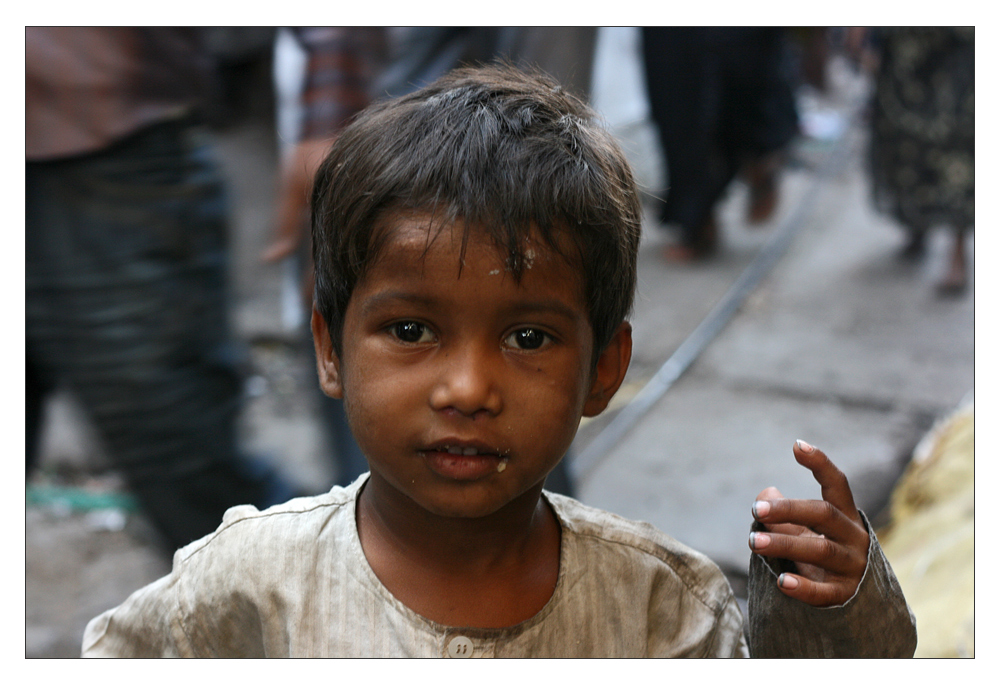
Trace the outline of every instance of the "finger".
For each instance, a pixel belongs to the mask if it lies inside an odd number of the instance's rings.
[[[772,500],[779,499],[784,497],[780,491],[775,487],[771,486],[771,487],[766,488],[759,493],[756,498],[757,501],[766,500]]]
[[[845,604],[853,596],[857,589],[857,583],[848,579],[838,579],[820,582],[811,580],[802,576],[790,573],[783,573],[778,578],[777,582],[779,590],[786,595],[800,601],[816,607],[826,607]]]
[[[768,487],[759,493],[752,507],[752,514],[755,520],[764,525],[767,530],[794,535],[808,535],[812,533],[803,526],[778,522],[774,523],[769,523],[762,518],[763,515],[767,515],[771,507],[771,502],[778,500],[783,499],[781,492],[775,487]]]
[[[832,504],[859,525],[861,522],[847,478],[844,474],[826,455],[823,451],[810,445],[804,441],[798,440],[793,447],[793,454],[799,463],[809,469],[820,486],[823,500]]]
[[[777,500],[759,500],[754,503],[752,511],[756,520],[772,530],[781,530],[775,525],[791,525],[815,534],[821,534],[836,541],[860,546],[865,544],[867,533],[861,522],[852,519],[830,502],[823,500],[779,499]]]
[[[767,532],[779,533],[794,536],[819,536],[814,531],[800,525],[783,523],[774,524],[761,522]]]
[[[772,532],[752,532],[749,538],[749,544],[752,551],[760,555],[788,560],[797,563],[811,565],[825,571],[858,579],[863,574],[867,561],[867,556],[859,547],[838,542],[824,536],[812,536],[790,535]]]

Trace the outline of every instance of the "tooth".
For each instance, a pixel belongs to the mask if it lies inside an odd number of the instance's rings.
[[[463,452],[463,455],[467,456],[476,455],[478,451],[474,448],[470,447],[469,448],[465,448]]]
[[[461,448],[457,447],[450,446],[446,446],[445,448],[448,453],[457,455],[462,454],[462,452]]]

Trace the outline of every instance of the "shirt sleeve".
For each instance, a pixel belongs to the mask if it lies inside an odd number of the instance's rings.
[[[253,506],[245,505],[228,509],[217,531],[180,549],[174,555],[172,572],[135,592],[120,605],[92,619],[84,630],[82,657],[154,658],[159,657],[265,657],[259,609],[254,599],[260,596],[252,585],[258,576],[251,573],[256,557],[244,553],[251,548],[258,530],[252,526],[236,526],[258,512]]]
[[[306,140],[330,138],[347,124],[351,118],[370,103],[375,79],[384,67],[388,51],[386,29],[378,27],[301,27],[293,31],[307,54],[307,65],[302,97],[303,115],[301,139]]]
[[[86,627],[83,639],[82,658],[115,658],[194,657],[194,653],[183,629],[177,599],[178,573],[175,556],[175,571],[136,592],[121,605],[105,612],[91,620]]]
[[[916,647],[916,627],[915,620],[889,563],[885,557],[867,518],[862,511],[861,516],[870,537],[867,567],[855,595],[842,605],[820,608],[811,606],[784,595],[777,587],[777,577],[783,572],[793,570],[791,561],[771,559],[755,554],[750,557],[748,612],[750,656],[757,658],[799,657],[870,658],[897,658],[912,657]],[[754,523],[753,530],[762,530],[761,525]]]

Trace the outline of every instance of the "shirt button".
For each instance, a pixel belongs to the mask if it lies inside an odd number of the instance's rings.
[[[456,634],[449,642],[447,648],[448,656],[452,658],[468,658],[472,656],[474,645],[470,638]]]

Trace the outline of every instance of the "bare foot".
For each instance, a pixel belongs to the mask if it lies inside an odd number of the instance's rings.
[[[712,256],[717,251],[718,243],[718,228],[713,213],[706,221],[698,233],[697,239],[692,243],[685,243],[670,245],[664,248],[663,255],[667,261],[677,263],[690,263],[704,260]]]
[[[681,244],[667,245],[663,251],[663,256],[666,261],[676,263],[685,264],[699,261],[705,258],[703,254],[691,247]]]
[[[950,272],[942,281],[938,283],[937,288],[939,295],[947,297],[956,297],[961,295],[967,290],[967,277],[963,274]]]

